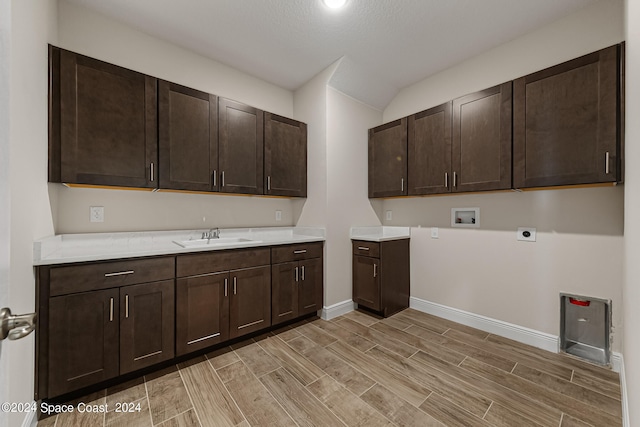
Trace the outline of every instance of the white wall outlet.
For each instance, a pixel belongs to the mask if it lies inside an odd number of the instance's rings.
[[[439,237],[439,228],[437,227],[432,227],[431,230],[431,238],[434,239],[438,239]]]
[[[530,227],[519,227],[517,231],[517,240],[520,241],[535,242],[536,240],[536,228]]]
[[[281,221],[282,219],[282,211],[280,210],[276,210],[275,213],[275,220],[277,221]]]
[[[90,222],[104,222],[104,207],[102,206],[91,206],[90,209]]]
[[[386,219],[387,221],[391,221],[392,219],[392,212],[391,210],[387,210],[386,213]]]

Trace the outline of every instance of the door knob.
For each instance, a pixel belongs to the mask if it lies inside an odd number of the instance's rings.
[[[37,314],[33,313],[18,315],[12,315],[11,310],[7,307],[0,309],[0,340],[3,340],[8,337],[11,340],[19,339],[30,334],[35,328]]]

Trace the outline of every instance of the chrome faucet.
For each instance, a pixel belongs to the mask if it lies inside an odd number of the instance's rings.
[[[213,239],[218,239],[220,236],[220,232],[219,228],[213,228],[208,231],[202,233],[202,239],[207,239],[207,243],[209,243],[210,239],[215,238]]]

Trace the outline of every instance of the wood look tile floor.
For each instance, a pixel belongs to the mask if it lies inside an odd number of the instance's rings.
[[[86,403],[107,404],[110,410],[107,414],[85,413],[63,414],[40,421],[38,427],[87,426],[123,426],[132,427],[163,426],[444,426],[565,426],[622,426],[619,376],[614,372],[565,355],[551,353],[410,309],[386,319],[381,319],[356,311],[329,321],[317,319],[301,322],[191,360],[80,400]],[[125,413],[114,412],[116,402],[140,404],[140,411]]]

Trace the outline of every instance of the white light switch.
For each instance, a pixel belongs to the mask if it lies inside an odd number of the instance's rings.
[[[386,220],[390,221],[391,219],[392,221],[392,212],[393,211],[390,210],[386,211]]]
[[[100,206],[91,206],[90,209],[90,222],[104,222],[104,207]]]
[[[438,227],[432,227],[431,230],[431,238],[434,239],[438,239],[439,237],[439,231]]]
[[[278,210],[276,210],[275,213],[275,220],[277,221],[281,221],[282,219],[282,211]]]

